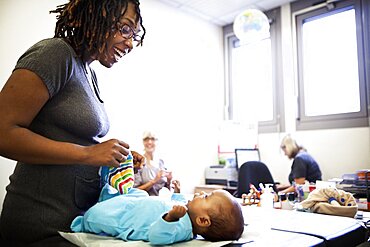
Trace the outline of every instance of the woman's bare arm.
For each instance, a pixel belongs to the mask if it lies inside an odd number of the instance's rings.
[[[71,143],[55,141],[44,137],[33,132],[28,129],[29,125],[48,100],[49,96],[48,90],[40,78],[34,73],[28,70],[22,69],[17,69],[11,75],[0,93],[0,155],[11,159],[28,163],[47,164],[83,164],[99,166],[104,165],[118,166],[121,159],[127,157],[129,145],[121,141],[113,139],[103,143],[87,147]]]
[[[295,186],[291,185],[293,186],[290,186],[287,188],[281,191],[282,193],[295,192]],[[295,184],[305,184],[305,177],[300,177],[302,178],[298,178],[294,179]]]

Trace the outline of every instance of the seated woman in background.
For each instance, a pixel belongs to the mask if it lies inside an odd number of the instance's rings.
[[[322,174],[319,165],[311,155],[307,153],[307,150],[303,147],[297,144],[296,140],[295,140],[290,136],[292,135],[288,135],[283,138],[281,145],[281,149],[285,152],[283,153],[290,159],[294,159],[291,167],[291,171],[289,175],[289,179],[290,185],[284,187],[280,186],[278,187],[283,193],[294,192],[295,190],[294,184],[304,184],[306,180],[311,183],[316,183],[316,180],[322,180]]]
[[[145,131],[143,135],[144,154],[142,155],[146,158],[145,164],[135,175],[135,180],[134,187],[140,189],[147,191],[149,195],[159,195],[159,191],[164,187],[171,189],[172,186],[174,192],[179,193],[180,191],[180,185],[178,180],[172,180],[172,172],[167,170],[164,164],[163,160],[155,156],[156,143],[157,139],[154,133],[149,131]]]

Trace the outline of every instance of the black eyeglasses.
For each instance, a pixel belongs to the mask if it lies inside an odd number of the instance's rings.
[[[118,22],[117,25],[118,29],[120,32],[121,36],[125,39],[132,39],[136,46],[137,46],[141,45],[142,41],[142,36],[139,34],[135,33],[133,28],[130,25],[126,24],[122,24]]]
[[[157,138],[151,137],[147,137],[142,140],[146,141],[150,141],[149,140],[153,141],[157,141]]]

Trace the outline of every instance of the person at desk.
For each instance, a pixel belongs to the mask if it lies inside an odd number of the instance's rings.
[[[109,69],[137,46],[141,45],[145,34],[138,0],[102,1],[87,1],[71,0],[49,12],[56,15],[56,24],[54,36],[37,42],[22,55],[0,93],[0,155],[18,162],[10,179],[1,213],[0,228],[1,241],[9,241],[9,246],[75,246],[60,236],[59,231],[70,231],[70,224],[76,216],[83,213],[97,202],[101,189],[99,173],[100,166],[110,166],[117,167],[128,158],[130,145],[119,139],[101,140],[109,131],[109,120],[100,94],[96,75],[90,65],[94,60]],[[36,32],[39,28],[33,27]]]
[[[290,185],[280,185],[277,189],[284,193],[290,192],[294,192],[295,188],[294,184],[303,184],[307,181],[314,184],[318,180],[322,180],[322,174],[319,165],[311,155],[307,151],[303,146],[298,145],[297,141],[293,139],[291,135],[286,135],[282,140],[281,144],[281,148],[286,156],[290,159],[294,159],[291,167],[291,171],[289,175],[289,179]]]
[[[144,154],[143,155],[146,160],[145,164],[135,175],[135,180],[134,187],[140,189],[147,191],[149,195],[153,195],[155,196],[159,195],[159,191],[164,187],[169,189],[173,188],[174,192],[179,193],[180,191],[180,184],[178,180],[172,180],[172,172],[167,170],[163,160],[159,158],[155,155],[156,145],[157,140],[156,136],[153,132],[149,131],[145,131],[143,135]]]

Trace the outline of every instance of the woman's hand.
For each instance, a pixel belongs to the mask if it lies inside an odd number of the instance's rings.
[[[167,182],[170,183],[172,179],[173,178],[172,173],[171,171],[165,171],[164,175],[167,179]]]
[[[164,178],[166,171],[164,170],[159,170],[158,173],[157,173],[155,178],[153,179],[155,183],[156,183],[162,179],[163,176]]]
[[[171,183],[171,187],[173,188],[175,193],[180,193],[180,182],[177,180],[173,180]]]
[[[110,140],[94,145],[86,147],[86,160],[84,163],[97,166],[110,166],[119,167],[120,163],[126,161],[127,157],[129,153],[129,145],[126,143],[117,139],[110,139]]]

